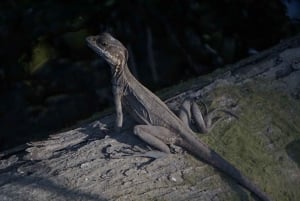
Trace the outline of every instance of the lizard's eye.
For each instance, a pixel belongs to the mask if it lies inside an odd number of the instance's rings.
[[[107,46],[108,45],[107,42],[103,41],[102,42],[99,38],[97,41],[97,44],[103,47]]]

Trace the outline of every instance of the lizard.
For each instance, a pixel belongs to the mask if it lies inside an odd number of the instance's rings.
[[[109,64],[112,75],[112,84],[116,116],[115,126],[116,130],[121,130],[123,123],[123,108],[140,124],[134,126],[133,133],[148,144],[167,154],[171,153],[170,149],[168,145],[176,145],[181,147],[199,159],[211,165],[215,168],[232,178],[248,190],[262,201],[271,201],[271,199],[266,193],[261,190],[235,167],[199,139],[191,128],[173,112],[169,108],[163,101],[138,81],[131,73],[127,64],[128,56],[128,52],[125,46],[118,40],[109,33],[105,32],[99,35],[89,36],[86,39],[87,45]],[[196,103],[191,106],[195,108]]]

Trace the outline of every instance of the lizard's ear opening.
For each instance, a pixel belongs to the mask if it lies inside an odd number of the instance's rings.
[[[129,50],[125,49],[125,57],[126,63],[128,60],[128,51]]]

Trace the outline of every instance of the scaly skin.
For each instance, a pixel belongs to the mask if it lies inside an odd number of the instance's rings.
[[[123,123],[123,115],[122,108],[124,107],[127,112],[141,125],[135,126],[134,133],[136,134],[149,144],[165,152],[170,153],[167,144],[173,144],[181,146],[198,158],[205,161],[234,179],[240,184],[257,196],[261,201],[272,201],[267,195],[257,187],[236,168],[211,149],[197,138],[195,133],[180,119],[168,108],[166,104],[162,101],[154,94],[140,83],[135,78],[130,72],[127,65],[128,54],[127,50],[120,41],[114,38],[107,32],[97,36],[89,36],[87,39],[88,46],[92,48],[95,52],[106,60],[111,67],[114,99],[116,108],[116,129],[121,128]]]

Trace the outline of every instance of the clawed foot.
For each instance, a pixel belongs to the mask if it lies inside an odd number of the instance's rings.
[[[231,112],[227,110],[221,109],[215,109],[211,111],[208,112],[206,105],[202,102],[201,103],[204,107],[204,112],[202,113],[198,105],[195,101],[185,100],[182,105],[179,114],[179,118],[187,125],[192,128],[192,123],[196,124],[197,127],[200,133],[207,133],[211,131],[217,123],[225,119],[227,117],[223,115],[220,115],[220,112],[230,115],[236,118],[238,118],[236,115]]]

